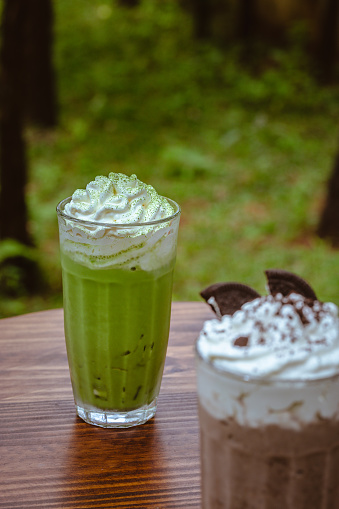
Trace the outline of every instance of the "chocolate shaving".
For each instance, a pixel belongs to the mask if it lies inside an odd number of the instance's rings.
[[[249,338],[246,336],[239,336],[234,342],[234,346],[242,347],[246,347],[248,344]]]
[[[214,301],[215,301],[220,311],[221,315],[231,315],[241,308],[244,303],[249,302],[261,296],[254,289],[244,284],[231,282],[226,283],[217,283],[210,286],[203,290],[200,294],[211,307],[214,312],[216,312],[215,306],[213,306]],[[208,302],[210,298],[212,302]]]
[[[274,296],[279,293],[283,295],[283,296],[287,296],[292,293],[296,293],[301,295],[308,299],[313,301],[317,299],[315,292],[307,282],[299,276],[293,273],[280,269],[270,269],[265,271],[266,276],[268,281],[268,286],[270,293]]]

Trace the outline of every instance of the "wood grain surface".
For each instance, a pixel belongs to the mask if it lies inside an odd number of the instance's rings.
[[[28,508],[146,508],[200,508],[200,478],[198,424],[197,419],[193,345],[204,320],[213,316],[205,303],[173,303],[170,338],[163,380],[155,418],[141,426],[124,430],[104,429],[87,424],[76,416],[69,376],[64,338],[62,310],[51,310],[0,320],[0,507],[8,509]]]

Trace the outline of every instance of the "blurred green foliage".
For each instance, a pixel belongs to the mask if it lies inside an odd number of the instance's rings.
[[[140,179],[153,185],[160,193],[173,198],[182,205],[182,216],[174,289],[174,300],[198,300],[200,289],[216,281],[234,280],[248,283],[261,292],[265,291],[263,270],[278,267],[294,271],[309,280],[321,299],[339,302],[339,253],[317,238],[314,233],[324,198],[338,139],[339,86],[320,87],[312,77],[312,67],[304,50],[300,32],[291,32],[291,42],[283,49],[253,47],[253,62],[247,67],[241,64],[241,48],[233,45],[223,50],[193,41],[191,19],[174,0],[143,0],[137,9],[125,9],[117,6],[113,0],[59,0],[55,2],[55,61],[60,111],[60,126],[51,133],[30,128],[26,133],[29,147],[30,179],[27,194],[31,220],[30,225],[37,247],[35,251],[49,287],[37,295],[21,295],[0,300],[0,317],[62,305],[57,226],[55,209],[57,202],[85,185],[97,175],[112,171],[137,174]]]

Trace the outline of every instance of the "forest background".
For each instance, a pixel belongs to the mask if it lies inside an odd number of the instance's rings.
[[[332,32],[318,29],[314,20],[337,3],[330,0],[293,2],[272,0],[270,16],[264,16],[258,7],[261,1],[193,0],[58,0],[53,3],[53,37],[52,56],[56,112],[48,128],[23,119],[23,132],[27,172],[24,190],[27,218],[22,216],[27,232],[26,241],[2,232],[0,247],[0,317],[63,306],[57,223],[55,208],[58,202],[99,175],[111,172],[132,173],[181,205],[182,211],[174,285],[174,300],[198,300],[200,290],[217,281],[242,281],[265,293],[264,269],[283,268],[297,273],[310,282],[321,300],[331,300],[339,304],[339,254],[338,249],[339,217],[334,218],[334,233],[327,235],[322,221],[328,200],[339,201],[339,190],[334,185],[337,170],[339,98],[337,10]],[[1,226],[10,224],[15,212],[1,210]],[[11,171],[2,158],[1,174],[3,183]],[[300,11],[288,12],[287,5],[299,5]],[[310,14],[306,7],[312,4],[321,10]],[[11,172],[18,190],[21,183]],[[5,203],[4,192],[0,190],[0,202]],[[2,79],[6,79],[3,57]],[[8,153],[16,152],[7,144]],[[2,154],[6,144],[2,136]]]

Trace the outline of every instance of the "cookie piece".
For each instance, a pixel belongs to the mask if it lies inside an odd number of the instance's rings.
[[[268,283],[268,287],[271,294],[274,296],[280,292],[283,296],[287,296],[291,293],[296,293],[301,295],[313,301],[317,299],[316,295],[314,291],[306,281],[299,276],[295,274],[285,270],[279,269],[270,269],[265,271]]]
[[[218,315],[220,310],[220,316],[227,315],[231,315],[238,310],[239,310],[244,303],[251,301],[261,296],[252,288],[242,283],[229,282],[225,283],[216,283],[203,290],[200,294],[211,307],[214,312]]]

